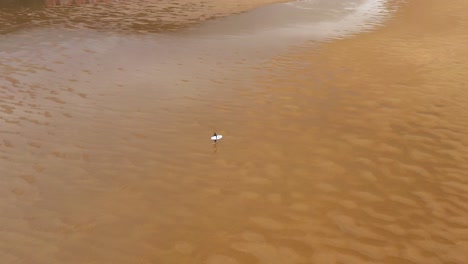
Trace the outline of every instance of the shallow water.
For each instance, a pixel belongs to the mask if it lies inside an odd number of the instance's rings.
[[[466,62],[466,5],[461,1],[443,6],[439,1],[413,1],[388,5],[370,0],[379,7],[371,14],[365,5],[347,6],[341,1],[307,1],[269,6],[235,16],[195,24],[188,18],[215,13],[221,17],[256,6],[248,3],[224,5],[206,1],[205,6],[171,1],[173,9],[166,14],[161,5],[123,3],[38,8],[39,22],[18,23],[26,28],[3,24],[0,45],[0,145],[0,233],[0,258],[7,263],[434,263],[463,263],[468,257],[467,165],[468,161],[468,128]],[[225,136],[216,146],[208,140],[214,131]],[[390,20],[385,20],[395,8],[400,7]],[[301,15],[310,6],[310,17]],[[362,30],[371,32],[351,37]],[[279,18],[266,23],[265,17]]]
[[[16,1],[16,5],[5,5],[0,11],[0,33],[10,32],[26,28],[45,27],[62,27],[72,29],[81,29],[85,28],[104,31],[125,32],[156,33],[179,30],[188,26],[212,19],[242,12],[266,4],[276,2],[272,0],[241,1],[187,0],[170,1],[166,0],[159,1],[149,0],[121,0],[85,1],[75,0],[75,2],[86,2],[79,5],[66,3],[74,1],[45,0],[44,2],[36,1]],[[60,6],[60,2],[65,3]]]

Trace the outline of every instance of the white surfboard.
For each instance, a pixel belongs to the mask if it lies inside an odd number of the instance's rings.
[[[213,140],[218,140],[222,138],[224,136],[220,135],[216,135],[218,136],[213,136],[212,135],[211,140],[215,141]]]

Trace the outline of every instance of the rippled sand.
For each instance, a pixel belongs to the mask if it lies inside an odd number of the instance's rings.
[[[55,49],[65,51],[54,56],[40,49],[33,54],[48,62],[44,67],[25,50],[3,54],[0,106],[0,258],[3,263],[196,263],[213,264],[258,263],[278,264],[299,263],[465,263],[468,258],[468,89],[468,48],[468,4],[464,1],[413,0],[404,4],[386,26],[372,32],[318,46],[315,42],[275,57],[259,66],[240,54],[218,54],[214,46],[198,50],[226,58],[224,65],[176,47],[177,57],[166,57],[158,53],[163,68],[145,68],[157,57],[148,55],[154,44],[149,45],[132,59],[104,52],[111,45],[121,45],[132,51],[132,40],[108,43],[109,39],[85,38],[74,46],[67,42],[55,45]],[[226,137],[216,145],[211,145],[208,138],[214,130]],[[73,65],[70,51],[75,46],[76,54],[90,59]]]

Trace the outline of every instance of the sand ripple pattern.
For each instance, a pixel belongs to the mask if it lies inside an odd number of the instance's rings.
[[[221,60],[214,59],[215,49],[201,49],[212,56],[195,55],[174,46],[176,57],[165,57],[163,53],[150,55],[155,43],[140,48],[134,58],[119,55],[113,47],[125,54],[135,50],[134,41],[110,38],[82,40],[76,45],[60,42],[54,47],[62,52],[50,53],[44,48],[34,51],[1,52],[0,71],[8,74],[0,79],[0,259],[5,263],[108,263],[297,264],[383,263],[388,264],[464,264],[468,258],[468,102],[467,77],[468,4],[461,0],[446,5],[438,0],[414,0],[407,4],[387,28],[324,46],[308,45],[253,66],[247,60],[225,57]],[[225,138],[217,145],[210,145],[207,134],[218,128]],[[71,58],[81,57],[89,58],[70,65]],[[149,62],[157,59],[162,63],[155,66]]]

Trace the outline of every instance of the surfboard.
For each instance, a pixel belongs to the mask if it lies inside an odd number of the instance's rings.
[[[224,136],[220,135],[216,135],[218,136],[213,136],[212,135],[211,140],[218,140],[222,138]]]

